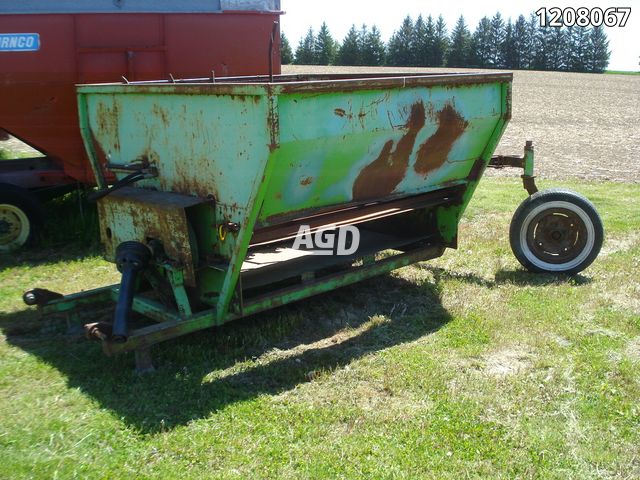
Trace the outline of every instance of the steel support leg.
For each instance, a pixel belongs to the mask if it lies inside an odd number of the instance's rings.
[[[143,375],[155,372],[155,368],[152,361],[152,355],[151,357],[150,347],[141,347],[134,350],[135,357],[136,371],[139,375]]]

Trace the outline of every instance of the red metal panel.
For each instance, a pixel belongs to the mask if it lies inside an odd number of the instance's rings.
[[[119,81],[123,75],[130,80],[140,80],[160,77],[164,78],[166,73],[164,60],[165,50],[163,15],[157,14],[148,14],[126,15],[107,14],[97,15],[76,15],[76,43],[78,47],[78,83],[97,83]],[[118,71],[121,76],[114,76]]]
[[[0,33],[39,33],[41,50],[33,52],[0,52],[0,127],[60,162],[68,176],[89,184],[93,179],[79,133],[74,83],[117,82],[123,76],[131,80],[165,79],[171,73],[175,78],[206,77],[214,70],[217,76],[232,75],[267,74],[269,62],[268,50],[273,23],[279,19],[278,13],[231,12],[220,14],[66,14],[0,15]],[[280,73],[279,53],[274,54],[274,73]]]
[[[274,21],[278,21],[278,15],[270,14],[226,13],[220,16],[191,14],[181,15],[170,15],[166,17],[167,59],[171,73],[176,74],[175,69],[178,65],[188,77],[207,76],[211,70],[215,70],[217,76],[236,75],[251,75],[256,72],[263,74],[268,73],[268,65],[269,43]],[[278,61],[273,73],[280,73],[280,65]]]
[[[163,33],[162,29],[163,15],[157,14],[83,14],[75,16],[77,20],[76,35],[78,47],[108,47],[124,49],[131,47],[141,47],[153,45],[161,45],[163,41]]]

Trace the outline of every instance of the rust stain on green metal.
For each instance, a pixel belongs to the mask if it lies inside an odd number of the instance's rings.
[[[469,123],[453,108],[452,104],[447,104],[437,115],[438,125],[438,129],[435,134],[419,148],[414,169],[419,174],[425,176],[429,173],[441,167],[446,160],[454,142],[463,134]]]
[[[412,106],[410,116],[405,127],[406,133],[397,143],[393,149],[394,143],[391,139],[385,144],[380,154],[376,160],[364,168],[354,183],[353,190],[353,200],[363,200],[382,197],[392,193],[405,176],[409,163],[409,159],[414,147],[417,135],[425,124],[425,109],[423,101],[419,101]]]

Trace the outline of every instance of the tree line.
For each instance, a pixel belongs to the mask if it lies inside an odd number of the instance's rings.
[[[375,25],[369,28],[366,24],[359,28],[353,25],[341,42],[334,39],[325,22],[316,33],[311,27],[301,40],[294,52],[285,34],[281,35],[282,64],[365,66],[391,66],[497,68],[589,72],[602,72],[606,70],[610,59],[609,42],[603,27],[540,27],[539,17],[532,13],[528,19],[522,14],[514,22],[509,18],[506,22],[499,12],[492,17],[482,17],[474,31],[470,32],[462,14],[450,34],[442,15],[435,19],[430,15],[425,20],[421,15],[415,20],[408,15],[386,43],[382,39],[381,32]]]

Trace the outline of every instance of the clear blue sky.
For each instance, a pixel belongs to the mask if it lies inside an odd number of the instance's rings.
[[[318,0],[311,2],[300,0],[282,0],[282,8],[287,12],[282,18],[282,28],[295,50],[299,40],[311,26],[316,30],[326,20],[332,34],[341,41],[352,24],[378,25],[386,41],[399,26],[407,13],[415,19],[420,14],[437,16],[442,14],[449,28],[453,28],[459,16],[463,14],[468,25],[472,31],[483,16],[493,16],[498,10],[505,19],[511,17],[514,21],[520,13],[527,15],[539,8],[556,6],[561,7],[632,7],[632,12],[625,28],[618,27],[606,28],[612,53],[609,69],[635,71],[640,70],[640,0],[605,0],[601,1],[589,0],[570,1],[562,0],[494,0],[490,2],[476,1],[469,2],[456,0],[443,1],[407,0],[384,1],[380,0]]]

